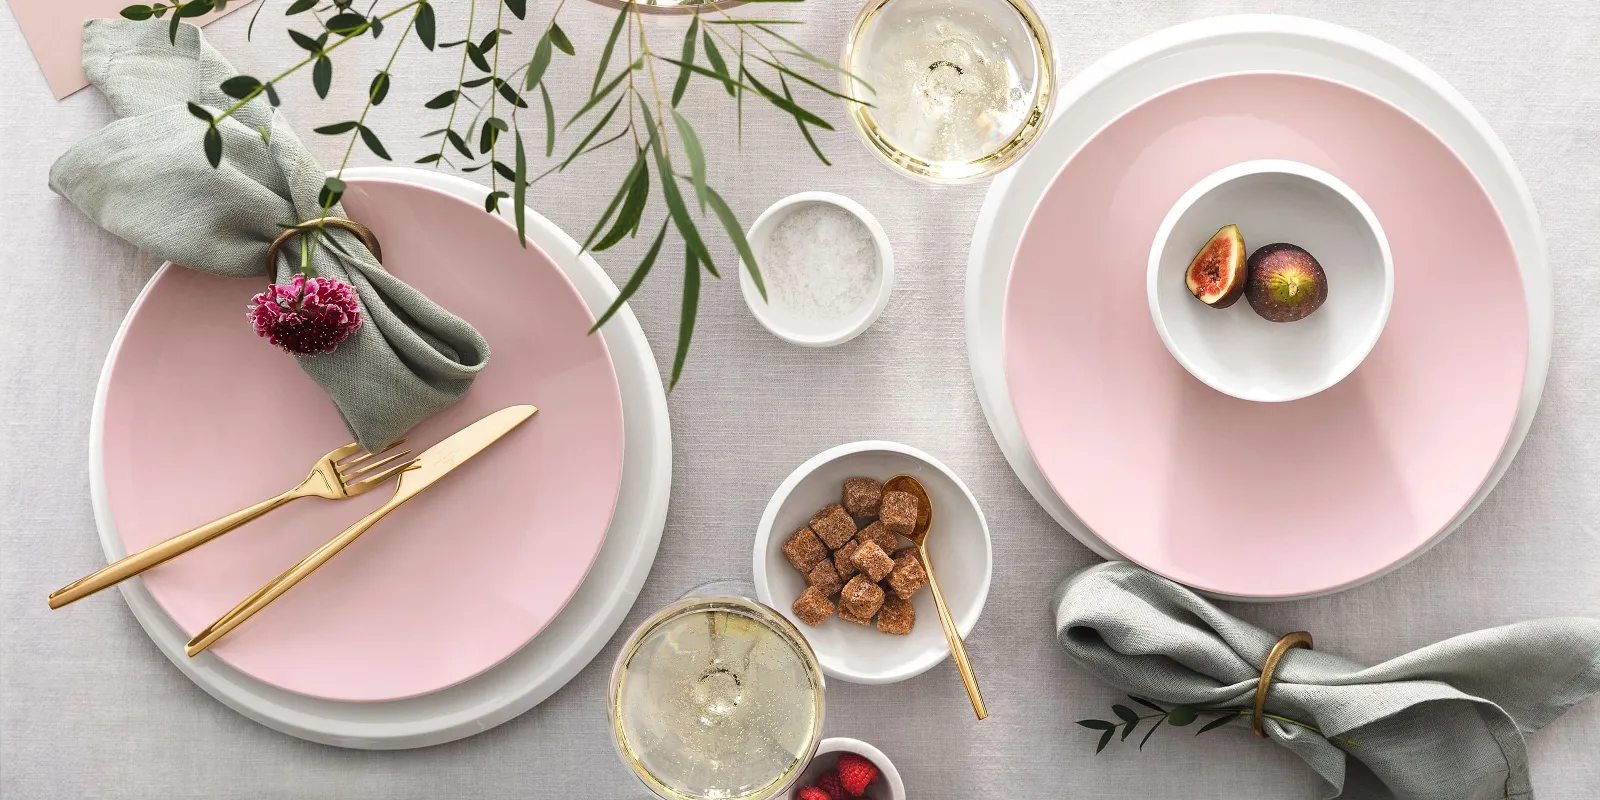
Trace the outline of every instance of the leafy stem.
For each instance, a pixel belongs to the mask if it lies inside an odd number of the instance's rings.
[[[1214,718],[1202,726],[1195,734],[1199,735],[1223,727],[1237,718],[1253,716],[1253,709],[1200,709],[1187,705],[1179,705],[1169,709],[1145,698],[1129,695],[1129,699],[1156,712],[1142,715],[1125,705],[1113,704],[1111,708],[1115,720],[1088,719],[1076,721],[1078,725],[1101,733],[1095,752],[1100,753],[1120,730],[1120,740],[1125,741],[1145,720],[1156,719],[1139,742],[1140,750],[1163,723],[1173,727],[1184,727],[1196,721],[1201,714],[1216,714]],[[1310,731],[1329,740],[1359,749],[1360,744],[1346,737],[1328,735],[1315,726],[1280,715],[1263,713],[1263,717]]]

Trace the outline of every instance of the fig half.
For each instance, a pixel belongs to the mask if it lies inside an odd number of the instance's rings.
[[[1222,228],[1211,237],[1190,262],[1185,274],[1187,289],[1200,301],[1214,308],[1226,308],[1234,304],[1243,295],[1246,275],[1246,251],[1244,239],[1236,225],[1229,225]]]

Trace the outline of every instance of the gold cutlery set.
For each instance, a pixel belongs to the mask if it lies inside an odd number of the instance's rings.
[[[319,459],[306,479],[289,490],[130,555],[49,595],[50,608],[59,608],[153,568],[241,526],[293,500],[310,496],[338,501],[363,494],[398,476],[391,498],[243,600],[187,643],[185,650],[191,658],[212,645],[327,562],[390,513],[537,413],[532,405],[516,405],[497,411],[458,431],[412,459],[408,450],[392,453],[404,444],[403,439],[374,454],[353,443],[333,450]]]

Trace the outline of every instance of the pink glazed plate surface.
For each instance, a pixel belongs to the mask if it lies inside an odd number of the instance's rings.
[[[1528,320],[1521,278],[1509,238],[1488,195],[1450,148],[1398,108],[1344,84],[1294,74],[1241,74],[1198,81],[1154,97],[1106,126],[1064,165],[1032,216],[1016,253],[1007,293],[1003,328],[1007,382],[1027,444],[1054,491],[1097,535],[1126,557],[1184,584],[1219,593],[1262,598],[1325,592],[1354,583],[1406,558],[1447,526],[1489,475],[1515,421],[1527,358]],[[1201,178],[1232,163],[1271,158],[1305,162],[1338,176],[1370,204],[1390,239],[1396,276],[1392,314],[1375,348],[1351,376],[1324,392],[1286,404],[1253,403],[1222,395],[1188,374],[1164,348],[1151,321],[1146,296],[1146,263],[1155,231],[1174,202]],[[1337,273],[1329,266],[1330,292],[1338,292]]]
[[[622,469],[623,422],[618,384],[602,337],[586,334],[594,321],[581,298],[543,251],[519,246],[514,228],[471,203],[432,189],[382,179],[351,179],[343,202],[347,213],[377,234],[389,270],[478,328],[491,345],[491,361],[459,404],[429,419],[409,435],[415,453],[505,405],[532,403],[539,413],[391,515],[209,651],[247,675],[289,691],[340,701],[383,701],[434,692],[482,673],[526,644],[554,618],[582,583],[603,542],[616,501]],[[290,487],[303,478],[317,457],[351,439],[326,395],[286,355],[255,336],[244,316],[245,304],[266,281],[229,279],[171,266],[159,274],[134,311],[112,365],[104,409],[103,464],[107,499],[117,533],[130,553]],[[143,575],[151,595],[191,635],[389,497],[389,488],[344,501],[299,500]]]

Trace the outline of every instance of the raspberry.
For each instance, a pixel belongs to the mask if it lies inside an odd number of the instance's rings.
[[[850,796],[859,797],[864,793],[868,785],[878,777],[879,772],[876,766],[864,757],[851,753],[844,753],[839,756],[838,765],[838,774],[843,787]],[[810,800],[808,797],[801,800]]]
[[[837,770],[829,770],[818,777],[816,787],[823,790],[831,800],[847,800],[847,796],[839,774]]]
[[[828,794],[823,790],[814,786],[809,786],[801,789],[795,796],[795,800],[830,800]]]

